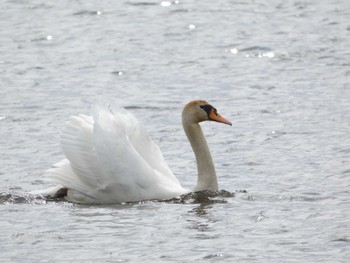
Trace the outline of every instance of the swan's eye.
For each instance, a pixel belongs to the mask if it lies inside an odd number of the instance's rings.
[[[213,108],[214,107],[208,104],[204,105],[201,105],[200,108],[204,110],[206,113],[209,118],[209,116],[210,114]]]

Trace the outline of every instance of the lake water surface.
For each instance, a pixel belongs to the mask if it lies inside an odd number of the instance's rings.
[[[346,0],[302,1],[290,0],[252,1],[193,1],[113,0],[83,1],[3,0],[0,6],[0,240],[0,262],[289,262],[350,262],[350,2]],[[196,181],[196,168],[193,154],[181,126],[181,112],[184,104],[195,99],[206,99],[217,108],[222,115],[234,122],[232,127],[210,123],[203,124],[216,166],[220,188],[237,194],[233,197],[222,195],[208,199],[187,198],[182,202],[146,202],[108,206],[91,206],[49,201],[27,195],[29,191],[51,186],[41,177],[44,171],[63,157],[59,142],[61,129],[70,114],[89,113],[93,103],[101,98],[116,100],[124,104],[147,128],[151,136],[160,147],[170,167],[185,187],[192,188]]]

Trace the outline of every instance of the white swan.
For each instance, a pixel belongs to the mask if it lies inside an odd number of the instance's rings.
[[[44,173],[46,177],[59,185],[53,188],[34,192],[46,196],[56,196],[64,193],[66,199],[71,202],[82,203],[108,204],[146,200],[164,200],[173,198],[191,191],[183,188],[166,163],[158,147],[150,138],[144,128],[135,117],[124,109],[99,106],[94,107],[92,116],[83,115],[71,116],[65,125],[61,140],[61,145],[66,158]],[[232,125],[229,121],[219,115],[214,107],[202,100],[189,102],[184,108],[182,114],[182,121],[184,130],[190,142],[196,158],[198,171],[198,181],[193,191],[208,190],[219,190],[213,161],[199,122],[210,120]]]

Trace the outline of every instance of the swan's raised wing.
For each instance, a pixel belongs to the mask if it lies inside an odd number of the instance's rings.
[[[93,118],[83,114],[76,116],[71,116],[65,124],[65,126],[61,136],[61,146],[67,159],[65,159],[55,164],[53,168],[46,171],[45,176],[50,179],[68,188],[72,188],[82,192],[90,187],[93,187],[99,184],[99,178],[92,175],[98,173],[98,166],[96,162],[96,155],[92,144],[93,132]],[[84,177],[79,175],[84,174]],[[87,174],[86,171],[90,171]]]
[[[144,129],[134,116],[122,109],[111,109],[101,106],[94,106],[93,117],[82,115],[71,117],[67,123],[62,135],[62,148],[69,162],[65,161],[48,171],[47,176],[67,188],[75,190],[97,202],[106,203],[143,200],[150,199],[170,198],[185,191],[171,172],[164,159],[158,147],[149,137]]]
[[[174,176],[166,162],[162,154],[158,145],[154,143],[148,134],[144,126],[140,123],[137,120],[134,116],[126,111],[124,111],[130,122],[133,123],[131,130],[128,134],[129,134],[129,138],[131,143],[140,156],[156,171],[163,175],[166,179],[175,183],[180,184],[176,177]]]

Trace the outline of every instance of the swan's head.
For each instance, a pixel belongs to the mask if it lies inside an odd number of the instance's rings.
[[[190,123],[190,124],[197,123],[204,121],[214,121],[230,125],[232,125],[232,123],[228,120],[219,115],[216,109],[211,105],[207,102],[203,100],[197,100],[189,103],[185,106],[183,110],[182,115],[183,122]]]

